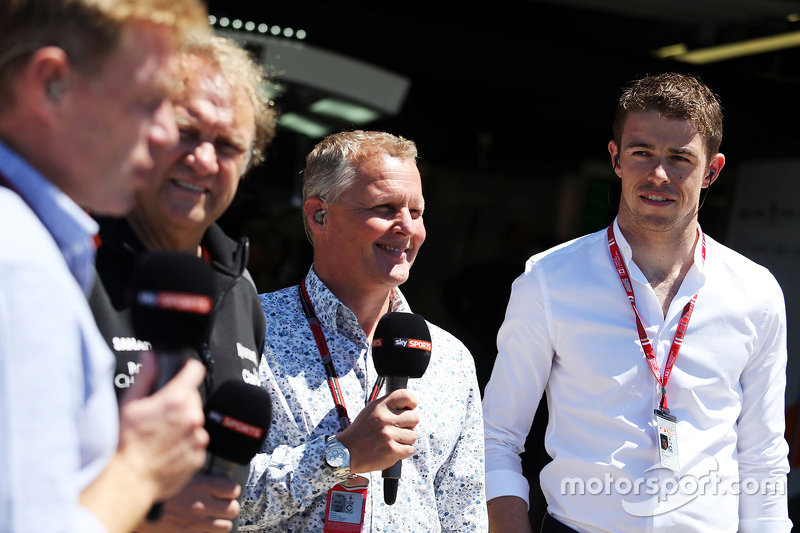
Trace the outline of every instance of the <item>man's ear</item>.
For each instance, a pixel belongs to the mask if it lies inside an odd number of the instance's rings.
[[[38,49],[34,52],[18,77],[18,83],[14,95],[14,99],[24,99],[27,106],[40,120],[51,122],[57,114],[69,89],[70,64],[67,56],[63,49],[51,46]]]
[[[720,153],[716,153],[710,160],[707,173],[703,180],[702,187],[705,188],[710,186],[718,177],[725,163],[725,156]]]
[[[617,176],[621,178],[621,169],[619,161],[620,154],[617,144],[614,140],[611,140],[608,145],[608,149],[610,154],[613,169]]]
[[[328,208],[327,204],[322,198],[316,197],[310,197],[304,202],[303,209],[307,222],[313,233],[321,233],[325,231],[325,218],[324,216]]]

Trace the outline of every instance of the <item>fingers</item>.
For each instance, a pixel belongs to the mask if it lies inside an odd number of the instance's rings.
[[[192,480],[185,490],[192,486],[197,486],[204,492],[208,493],[211,497],[222,500],[234,500],[238,498],[241,493],[241,486],[234,481],[224,478],[211,477],[201,474],[197,474]]]
[[[187,388],[191,390],[196,389],[201,385],[205,376],[205,368],[203,364],[198,361],[193,359],[188,359],[181,369],[161,390],[177,389],[182,390]]]
[[[418,405],[416,396],[409,389],[399,389],[375,401],[384,401],[386,405],[390,410],[398,412],[406,410],[414,410]]]
[[[163,500],[177,494],[195,472],[201,468],[205,461],[205,451],[209,438],[203,426],[204,418],[201,399],[197,387],[202,381],[205,370],[201,363],[190,359],[173,379],[151,396],[131,397],[122,405],[120,413],[120,449],[125,451],[129,464],[139,465],[148,485],[154,487],[157,499]]]
[[[411,391],[401,389],[376,400],[365,407],[349,427],[338,435],[338,440],[347,447],[350,452],[351,473],[367,472],[385,469],[397,462],[414,454],[414,445],[418,436],[414,430],[421,418],[416,410],[417,399]]]
[[[135,530],[139,533],[174,533],[178,531],[204,533],[224,533],[232,530],[233,524],[232,520],[239,514],[240,506],[236,499],[241,491],[241,487],[233,481],[222,478],[213,478],[197,474],[180,493],[165,502],[163,515],[157,522],[142,522]]]

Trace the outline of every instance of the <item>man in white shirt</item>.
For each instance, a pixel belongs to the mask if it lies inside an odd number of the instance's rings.
[[[498,335],[498,358],[484,397],[487,487],[491,532],[529,532],[526,504],[529,485],[521,473],[519,457],[540,397],[546,389],[550,416],[544,444],[553,460],[539,475],[549,509],[541,531],[619,532],[662,531],[789,532],[786,501],[787,445],[783,437],[786,352],[786,324],[783,294],[771,273],[703,234],[697,222],[701,190],[715,182],[726,160],[719,150],[722,134],[722,112],[714,93],[697,79],[672,73],[640,79],[622,94],[608,152],[622,186],[618,217],[609,228],[564,244],[532,257],[514,284],[504,323]]]

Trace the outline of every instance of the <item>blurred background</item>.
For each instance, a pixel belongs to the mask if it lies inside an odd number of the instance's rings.
[[[800,285],[796,274],[800,269],[800,108],[800,0],[499,0],[486,4],[407,1],[403,3],[211,0],[208,5],[216,32],[240,40],[272,73],[272,97],[281,114],[278,136],[267,152],[267,162],[242,182],[236,199],[220,223],[231,236],[248,235],[253,246],[249,266],[261,293],[299,283],[312,261],[311,248],[303,233],[300,211],[300,175],[306,154],[324,135],[347,129],[376,129],[407,137],[417,142],[426,203],[427,241],[403,290],[415,311],[461,338],[474,355],[481,388],[488,381],[495,355],[495,334],[503,318],[511,284],[531,254],[608,225],[615,215],[619,189],[607,151],[616,102],[623,87],[645,75],[671,71],[699,75],[720,97],[725,114],[723,148],[728,163],[700,211],[701,226],[711,236],[771,269],[784,289],[790,323],[787,398],[787,431],[793,465],[800,464],[800,424],[796,407],[800,385]],[[544,419],[537,415],[524,464],[536,492],[538,471],[546,457],[540,443]],[[530,515],[535,519],[545,510],[540,496],[534,493]],[[790,475],[790,494],[800,494],[800,474]]]

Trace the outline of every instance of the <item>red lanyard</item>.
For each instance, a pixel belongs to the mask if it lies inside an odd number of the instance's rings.
[[[636,306],[634,293],[630,278],[615,238],[612,224],[608,229],[608,243],[612,258],[625,291],[629,299],[635,315],[638,333],[643,351],[654,376],[660,386],[661,398],[660,407],[668,412],[666,390],[667,383],[684,338],[697,298],[696,293],[684,308],[670,350],[665,366],[663,381],[660,374],[657,362],[651,342],[647,335]],[[705,236],[701,232],[702,238],[702,259],[705,263],[706,249]]]
[[[350,424],[349,418],[336,373],[325,337],[306,289],[305,278],[299,286],[300,301],[316,342],[326,373],[329,385],[339,419],[341,430],[346,429]],[[384,378],[379,377],[374,386],[368,402],[372,402],[377,396],[384,383]]]

